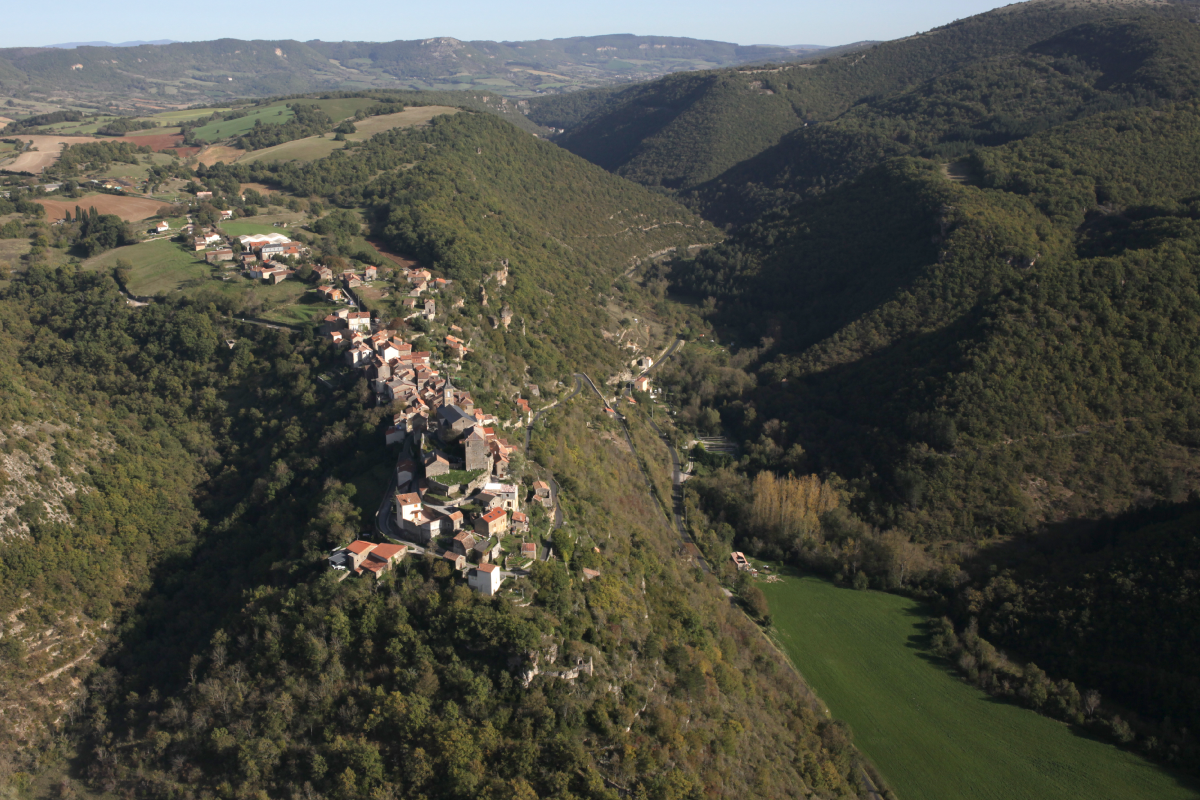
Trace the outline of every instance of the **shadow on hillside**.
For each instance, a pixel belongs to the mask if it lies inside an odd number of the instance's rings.
[[[1051,572],[1068,556],[1073,564],[1126,543],[1129,536],[1149,526],[1179,520],[1188,515],[1200,513],[1200,498],[1170,505],[1165,503],[1104,518],[1078,519],[1044,525],[1040,530],[1030,535],[1011,538],[980,550],[963,564],[963,568],[972,575],[981,576],[993,570],[1015,569],[1032,573]]]

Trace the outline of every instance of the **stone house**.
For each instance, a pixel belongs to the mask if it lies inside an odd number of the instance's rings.
[[[500,508],[495,508],[477,518],[474,525],[476,532],[481,536],[489,538],[494,537],[502,537],[507,533],[508,525],[508,518],[506,512]]]

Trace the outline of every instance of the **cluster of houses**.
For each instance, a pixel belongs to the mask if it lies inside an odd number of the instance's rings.
[[[393,415],[385,435],[387,442],[413,445],[396,465],[396,491],[391,510],[392,535],[410,542],[409,551],[383,550],[366,542],[354,542],[330,556],[330,566],[360,575],[380,575],[405,553],[422,547],[444,560],[476,590],[488,595],[498,592],[503,578],[499,562],[506,536],[529,532],[529,518],[521,509],[523,487],[507,481],[515,446],[502,435],[496,418],[475,407],[473,398],[436,370],[432,352],[417,351],[398,332],[387,328],[369,314],[347,307],[323,318],[320,334],[344,350],[348,365],[363,371],[380,404],[392,406]],[[317,290],[325,300],[339,301],[360,284],[379,275],[376,267],[366,267],[362,272],[346,271],[339,276],[341,285],[321,285]],[[405,303],[414,308],[420,295],[447,287],[449,281],[432,278],[426,269],[400,269],[400,275],[413,286]],[[547,482],[534,483],[533,501],[552,509],[555,498]],[[463,340],[451,334],[445,338],[450,352],[460,358],[470,351]],[[516,554],[523,560],[537,559],[539,546],[525,541]],[[528,399],[517,400],[520,413],[527,418],[532,412]],[[333,284],[333,272],[321,266],[317,270],[326,284]],[[424,300],[424,314],[434,315],[434,300]]]

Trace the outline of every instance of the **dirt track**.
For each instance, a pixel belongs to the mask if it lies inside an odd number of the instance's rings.
[[[73,217],[76,206],[86,210],[94,206],[99,214],[114,214],[126,221],[139,221],[153,217],[164,204],[160,201],[141,197],[126,197],[114,195],[94,195],[77,199],[38,199],[34,201],[46,207],[48,219],[53,220],[64,219],[69,211]]]

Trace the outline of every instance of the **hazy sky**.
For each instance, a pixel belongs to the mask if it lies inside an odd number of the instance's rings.
[[[464,39],[514,40],[614,33],[684,36],[749,44],[839,44],[868,39],[894,39],[1006,4],[989,0],[838,0],[760,0],[743,4],[721,0],[616,0],[573,2],[569,0],[519,0],[514,4],[489,0],[459,0],[455,2],[357,0],[353,2],[294,0],[286,3],[249,0],[209,0],[193,6],[135,0],[103,5],[91,0],[55,0],[48,6],[27,2],[7,4],[0,32],[0,46],[34,46],[73,41],[121,41],[167,39],[190,41],[223,38],[357,40],[380,41],[448,36]]]

